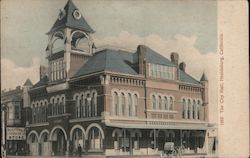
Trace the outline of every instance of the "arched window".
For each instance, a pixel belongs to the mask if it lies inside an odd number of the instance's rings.
[[[125,94],[123,93],[121,93],[121,113],[124,117],[125,115]]]
[[[61,99],[57,98],[56,109],[56,115],[59,114],[60,114],[60,110],[59,106],[60,100]]]
[[[192,119],[192,104],[190,98],[188,101],[188,118],[191,119]]]
[[[88,92],[86,99],[86,101],[87,105],[86,103],[87,111],[87,117],[91,117],[91,97],[89,93]]]
[[[196,110],[197,112],[196,104],[195,100],[193,100],[193,119],[197,119]]]
[[[38,122],[43,122],[43,111],[42,106],[43,108],[43,102],[40,102],[40,105],[38,109]]]
[[[133,96],[134,105],[133,103],[132,114],[132,116],[137,116],[137,112],[138,110],[137,111],[138,107],[138,97],[135,93]]]
[[[160,95],[158,98],[158,109],[162,109],[162,99]]]
[[[86,104],[86,101],[84,95],[85,94],[82,94],[79,100],[80,105],[79,106],[80,113],[80,117],[85,117],[86,115],[86,109],[85,111],[86,107],[85,108]]]
[[[62,97],[61,104],[62,113],[66,113],[66,106],[64,97]]]
[[[35,112],[36,118],[35,122],[38,123],[39,121],[39,103],[37,103],[36,107],[35,110],[36,108]]]
[[[153,109],[156,109],[156,98],[153,94],[152,99]]]
[[[93,92],[92,95],[92,116],[97,116],[97,96],[96,92]]]
[[[45,111],[45,122],[47,122],[48,112],[48,108],[47,101],[45,101],[45,107],[44,105]]]
[[[169,110],[168,104],[168,100],[166,96],[164,98],[164,108],[165,110]]]
[[[198,100],[197,105],[197,119],[200,119],[200,108],[201,104],[200,100]]]
[[[33,104],[32,109],[32,115],[33,117],[32,122],[35,123],[36,117],[36,110],[35,112],[36,108],[35,110],[35,104]],[[14,108],[9,108],[9,113],[12,114],[13,114],[12,109]],[[9,115],[9,120],[11,117],[10,116],[12,115]]]
[[[183,105],[182,118],[185,118],[186,120],[187,115],[186,110],[187,112],[186,105],[186,101],[187,100],[183,99]]]
[[[128,95],[128,105],[129,111],[128,109],[129,113],[129,116],[132,116],[132,110],[133,112],[132,107],[132,97],[130,93]]]
[[[79,118],[80,111],[79,106],[79,99],[78,94],[75,98],[76,114],[76,118]]]
[[[55,99],[53,98],[51,103],[52,105],[52,115],[55,115]]]
[[[119,114],[119,100],[118,93],[116,92],[114,92],[114,107],[113,111],[114,113],[112,114],[117,115]]]
[[[173,110],[173,105],[174,107],[173,103],[174,104],[173,98],[171,97],[170,97],[169,110]]]

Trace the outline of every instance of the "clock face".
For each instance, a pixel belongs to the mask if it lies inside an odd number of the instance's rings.
[[[66,14],[64,8],[62,11],[60,8],[60,14],[59,12],[58,18],[59,20],[63,19],[63,18],[65,15]]]
[[[81,18],[81,12],[80,14],[79,10],[75,10],[73,13],[74,18],[78,20]]]

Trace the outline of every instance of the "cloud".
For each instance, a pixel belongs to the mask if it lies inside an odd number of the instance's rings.
[[[28,67],[19,67],[15,62],[11,60],[6,58],[2,58],[1,61],[1,90],[10,88],[12,89],[19,85],[22,86],[28,78],[33,82],[33,84],[38,81],[39,77],[39,71],[40,63],[40,59],[36,57],[34,57],[30,66]]]
[[[100,39],[95,39],[96,46],[105,46],[110,45],[123,48],[129,49],[135,51],[137,46],[140,44],[146,45],[169,59],[171,52],[177,52],[179,55],[179,62],[184,61],[186,64],[186,71],[198,80],[199,80],[203,72],[205,72],[208,78],[209,82],[209,99],[210,113],[213,113],[211,120],[213,122],[217,121],[217,80],[217,55],[215,52],[205,53],[199,51],[195,46],[197,40],[197,36],[193,35],[188,37],[181,34],[176,34],[173,38],[169,39],[164,39],[158,35],[154,34],[145,37],[141,37],[137,35],[128,33],[127,31],[123,31],[117,36],[113,36],[107,37]],[[14,88],[18,85],[23,85],[26,79],[30,78],[34,84],[39,78],[39,74],[40,58],[33,58],[32,62],[30,67],[19,67],[12,61],[8,59],[5,58],[1,59],[2,72],[1,84],[2,82],[2,89],[7,88]]]
[[[177,52],[179,55],[179,62],[185,61],[186,65],[186,70],[190,75],[199,80],[203,72],[207,75],[209,82],[209,99],[210,113],[213,113],[211,120],[213,122],[217,121],[217,80],[218,82],[217,75],[217,70],[218,72],[217,63],[218,63],[217,58],[217,53],[215,52],[204,53],[199,51],[199,49],[195,47],[197,40],[197,36],[194,35],[189,37],[181,34],[176,34],[173,38],[169,39],[164,39],[158,35],[154,34],[145,37],[141,37],[137,35],[128,33],[127,31],[122,31],[118,36],[114,37],[106,37],[102,39],[95,39],[96,46],[108,45],[112,45],[116,47],[126,48],[132,50],[136,50],[137,45],[141,44],[145,45],[158,52],[169,59],[171,52]]]

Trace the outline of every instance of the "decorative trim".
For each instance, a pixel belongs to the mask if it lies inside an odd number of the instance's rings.
[[[96,117],[92,117],[84,118],[79,118],[71,119],[70,118],[69,123],[81,122],[90,121],[102,120],[102,117],[98,117],[100,116]]]

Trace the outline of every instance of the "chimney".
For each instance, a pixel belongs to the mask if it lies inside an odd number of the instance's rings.
[[[145,57],[145,49],[143,45],[138,45],[137,49],[138,57],[138,64],[139,74],[141,74],[141,75],[145,74],[145,70],[143,69],[145,69],[144,65]]]
[[[171,58],[171,62],[177,65],[178,65],[179,56],[178,53],[174,52],[172,52],[170,56]]]
[[[181,62],[179,65],[180,70],[184,71],[185,73],[186,66],[185,62]]]
[[[41,79],[46,76],[47,76],[47,68],[45,66],[41,65],[40,66],[40,79]]]

